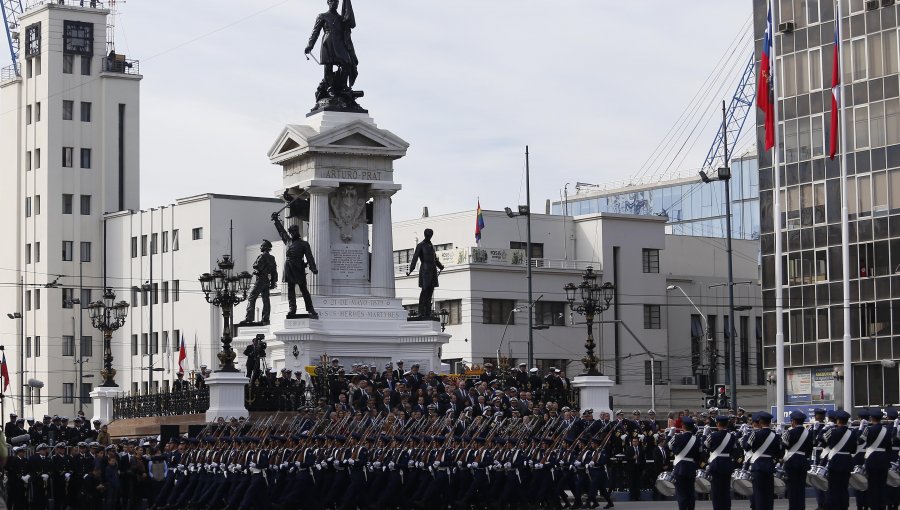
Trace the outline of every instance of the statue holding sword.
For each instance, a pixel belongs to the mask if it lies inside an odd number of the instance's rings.
[[[419,271],[418,284],[421,289],[418,306],[418,316],[422,318],[432,317],[432,299],[435,287],[438,287],[438,277],[440,273],[444,268],[441,262],[437,259],[434,247],[431,242],[433,231],[432,229],[425,229],[424,234],[425,239],[417,244],[407,272],[407,277],[414,271],[418,262],[421,263]]]
[[[356,27],[356,23],[351,0],[343,0],[341,12],[337,11],[339,0],[327,0],[329,10],[317,17],[305,51],[308,60],[311,55],[319,65],[324,66],[324,77],[316,92],[317,109],[324,109],[336,111],[353,111],[366,112],[357,104],[356,99],[363,96],[363,92],[351,90],[358,75],[357,67],[359,62],[354,48],[351,35],[352,29]],[[312,53],[315,45],[322,33],[324,33],[318,60]]]

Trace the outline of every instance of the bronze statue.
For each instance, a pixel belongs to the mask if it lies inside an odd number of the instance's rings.
[[[324,77],[316,92],[317,105],[312,112],[321,110],[363,112],[367,112],[357,104],[356,99],[364,95],[362,91],[353,91],[352,88],[358,75],[358,59],[353,44],[351,35],[352,29],[356,27],[356,23],[351,0],[343,0],[341,14],[337,10],[339,0],[327,0],[329,11],[318,15],[304,53],[309,56],[323,31],[320,58],[316,60],[318,64],[324,66]]]
[[[278,212],[272,214],[272,219],[279,234],[287,247],[283,277],[283,281],[288,284],[288,290],[289,312],[286,318],[296,318],[297,310],[295,285],[299,286],[307,312],[312,319],[318,319],[318,315],[315,311],[307,285],[306,274],[307,265],[313,274],[318,274],[316,263],[309,244],[300,237],[298,225],[291,225],[286,232]]]
[[[260,246],[260,253],[253,265],[254,273],[256,280],[247,300],[246,316],[240,325],[268,325],[270,321],[270,296],[269,291],[277,287],[277,264],[275,258],[270,253],[272,246],[271,242],[264,239]],[[263,305],[260,323],[254,323],[255,309],[255,304],[258,297],[262,297]]]
[[[260,365],[261,359],[265,357],[266,353],[267,344],[263,341],[265,337],[263,334],[257,334],[252,341],[252,343],[245,348],[244,354],[247,358],[246,366],[247,376],[252,383],[259,378],[261,374]]]
[[[417,262],[421,261],[418,279],[418,284],[421,289],[420,294],[418,308],[418,317],[423,318],[432,317],[432,298],[434,290],[438,285],[439,270],[443,270],[444,267],[438,259],[431,241],[433,234],[432,229],[426,229],[424,232],[425,239],[416,246],[409,268],[406,274],[408,276],[416,269]]]

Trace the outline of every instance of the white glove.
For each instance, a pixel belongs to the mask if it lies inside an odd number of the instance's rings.
[[[256,463],[252,462],[249,463],[249,468],[252,469],[256,468]]]
[[[425,465],[424,462],[419,461],[418,463],[417,461],[417,467],[420,468],[424,468]]]
[[[299,461],[295,461],[294,464],[294,465],[296,468],[300,468],[301,467],[301,463]]]
[[[334,459],[335,458],[331,457],[327,459],[327,463],[328,462],[330,463],[334,461]]]
[[[388,468],[390,469],[394,469],[395,467],[395,463],[391,461],[391,462],[388,463]]]
[[[436,461],[433,463],[433,467],[436,468],[440,467],[440,462]]]
[[[347,460],[347,463],[352,466],[355,465],[355,460],[351,458]]]
[[[529,467],[533,467],[534,465],[534,464],[533,460],[529,460],[527,464],[528,464]]]
[[[321,470],[322,469],[322,465],[320,464],[314,464],[314,465],[317,470]]]
[[[30,480],[30,475],[25,475],[21,477],[22,481],[27,484]]]
[[[194,470],[195,465],[192,463],[188,465],[188,469],[192,471]]]
[[[508,462],[507,462],[503,465],[505,469],[510,469],[512,468],[512,464]]]
[[[219,468],[219,464],[217,463],[211,463],[210,466],[210,468],[214,469],[218,469]]]
[[[47,474],[42,474],[41,477],[44,481],[47,481],[49,479],[49,475]]]
[[[381,462],[377,461],[376,461],[372,464],[373,466],[373,467],[377,469],[381,467]]]
[[[542,463],[538,463],[533,466],[537,469],[542,469],[544,467]]]
[[[410,460],[408,463],[408,468],[412,468],[416,466],[416,463],[414,461]]]
[[[457,461],[457,465],[458,467],[462,467],[463,466],[463,462],[461,461]]]
[[[69,481],[72,475],[71,473],[67,472],[64,475],[65,480],[68,481]]]
[[[581,467],[582,463],[581,462],[576,460],[573,464],[575,468]]]
[[[284,469],[288,467],[289,466],[288,462],[284,462],[281,464],[281,468]]]
[[[591,468],[595,466],[595,463],[592,461],[588,463],[587,467],[590,468]]]

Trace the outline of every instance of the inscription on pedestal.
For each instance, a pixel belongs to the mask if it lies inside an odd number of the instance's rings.
[[[331,262],[332,278],[335,280],[368,280],[368,250],[364,245],[348,244],[331,244]]]
[[[330,179],[335,179],[343,181],[378,181],[382,180],[382,171],[376,170],[371,170],[347,168],[327,168],[324,172],[324,177]]]

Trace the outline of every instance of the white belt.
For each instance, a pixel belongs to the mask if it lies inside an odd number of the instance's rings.
[[[835,455],[852,455],[848,452],[847,452],[839,451],[841,452],[836,452],[832,453],[833,457]]]
[[[252,474],[259,474],[263,472],[263,470],[258,468],[250,468],[251,475]]]
[[[656,461],[652,460],[645,460],[645,463],[653,463]]]

